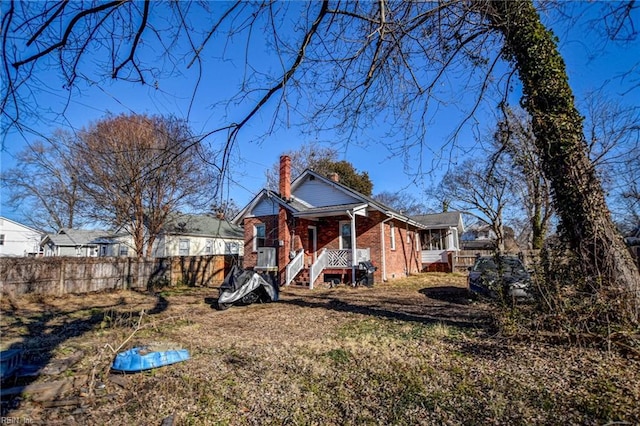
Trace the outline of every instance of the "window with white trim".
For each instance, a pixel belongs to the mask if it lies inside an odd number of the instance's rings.
[[[188,256],[189,254],[189,239],[180,239],[179,242],[179,256]]]
[[[239,254],[239,243],[234,241],[232,242],[225,242],[225,254]]]
[[[209,255],[212,254],[213,254],[213,240],[211,239],[206,239],[204,251],[204,253]]]
[[[340,249],[346,250],[348,249],[352,249],[352,242],[351,223],[347,221],[344,221],[339,223],[340,229]]]
[[[257,251],[258,248],[266,246],[266,224],[258,224],[254,226],[254,238],[253,251]]]
[[[392,221],[390,224],[390,248],[391,250],[395,250],[396,248],[396,238],[395,225]]]

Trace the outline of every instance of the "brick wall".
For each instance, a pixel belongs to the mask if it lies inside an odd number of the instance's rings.
[[[399,278],[405,276],[407,272],[412,273],[419,273],[421,266],[421,253],[416,250],[414,233],[415,229],[410,227],[409,230],[410,238],[407,237],[406,225],[402,222],[390,221],[395,223],[396,241],[396,249],[391,251],[390,244],[391,239],[390,222],[386,222],[383,226],[384,230],[384,244],[387,279]],[[379,212],[371,212],[368,217],[356,216],[356,222],[357,248],[370,248],[371,260],[378,269],[374,275],[375,281],[379,282],[384,278],[381,232],[381,222],[388,217]],[[318,248],[339,249],[339,222],[350,220],[348,216],[344,216],[320,220],[318,224]]]
[[[295,232],[293,243],[294,250],[304,247],[309,247],[307,226],[314,225],[317,229],[317,239],[318,251],[325,249],[340,249],[340,221],[351,221],[347,215],[325,218],[313,222],[294,218],[280,211],[279,215],[246,218],[244,223],[245,229],[245,247],[244,264],[246,268],[255,267],[257,260],[257,254],[253,249],[253,227],[257,224],[266,224],[266,246],[278,248],[278,264],[281,268],[280,275],[283,280],[284,268],[289,261],[289,249],[291,245],[291,229]],[[384,245],[386,265],[386,279],[402,278],[408,273],[413,274],[421,271],[421,252],[416,250],[415,233],[415,228],[408,227],[402,222],[393,220],[384,223]],[[380,223],[388,217],[379,212],[371,212],[368,217],[356,216],[356,222],[357,248],[370,248],[371,260],[378,269],[373,276],[376,282],[382,282],[384,272]],[[396,245],[395,250],[391,250],[391,230],[390,223],[395,223]],[[284,249],[279,246],[279,239],[284,241]],[[311,259],[306,262],[308,266]]]
[[[390,280],[404,277],[407,273],[412,274],[420,272],[421,266],[421,253],[416,248],[415,228],[407,225],[401,221],[391,220],[383,223],[384,231],[384,250],[386,269],[386,278]],[[373,262],[379,268],[377,272],[380,276],[379,279],[383,279],[382,260],[382,251],[380,235],[380,223],[386,218],[382,213],[374,212],[371,217],[377,216],[377,240],[371,240],[372,258],[375,252],[379,258]],[[395,235],[395,249],[391,249],[391,230],[394,229]],[[390,226],[393,222],[394,227]]]

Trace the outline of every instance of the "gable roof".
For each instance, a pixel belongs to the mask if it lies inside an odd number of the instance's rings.
[[[263,200],[267,198],[288,209],[296,217],[313,217],[330,216],[350,211],[364,210],[371,208],[395,219],[405,222],[421,229],[428,229],[422,224],[396,210],[338,182],[332,180],[310,169],[307,169],[291,183],[291,192],[292,196],[290,200],[283,200],[281,196],[273,191],[264,189],[257,194],[244,209],[234,217],[233,222],[238,223],[256,206]],[[332,189],[343,196],[344,203],[327,205],[315,206],[295,195],[308,181],[315,181],[324,186]]]
[[[100,243],[106,243],[111,239],[111,235],[109,232],[102,230],[86,230],[67,228],[61,228],[57,234],[48,234],[43,240],[41,244],[42,246],[48,240],[58,247],[76,247],[81,246],[96,245]]]
[[[209,236],[221,238],[238,239],[244,239],[244,233],[243,229],[225,220],[210,214],[176,214],[169,217],[163,228],[166,234],[192,235],[197,236]]]
[[[464,226],[461,212],[455,211],[447,212],[414,216],[413,219],[425,225],[429,229],[439,229],[453,227],[457,228],[459,231],[464,232]]]
[[[40,235],[45,235],[45,232],[41,231],[29,226],[23,224],[14,220],[7,218],[3,216],[0,216],[0,224],[2,224],[2,221],[6,221],[11,223],[19,227],[23,228],[27,231],[39,234]]]

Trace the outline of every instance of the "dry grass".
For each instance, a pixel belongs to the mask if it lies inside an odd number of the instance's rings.
[[[221,312],[211,308],[217,292],[211,289],[176,288],[157,294],[123,293],[46,299],[2,300],[2,347],[23,346],[31,356],[52,362],[80,349],[86,357],[64,375],[87,378],[85,387],[73,388],[61,398],[74,404],[48,409],[27,395],[15,409],[6,403],[4,415],[51,424],[160,424],[171,415],[179,425],[352,424],[603,424],[609,422],[640,423],[640,361],[592,348],[520,342],[500,337],[493,328],[490,306],[468,300],[460,290],[464,285],[463,275],[426,274],[369,288],[306,289],[289,287],[282,291],[279,303],[234,307]],[[111,380],[108,369],[114,354],[109,347],[119,347],[125,341],[124,349],[151,342],[174,342],[190,350],[192,360],[144,373],[121,376],[118,384]],[[36,381],[59,380],[42,375]]]

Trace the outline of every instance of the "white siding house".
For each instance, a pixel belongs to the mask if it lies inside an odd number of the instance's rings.
[[[95,257],[107,255],[113,243],[110,237],[110,233],[106,231],[96,230],[83,230],[67,228],[63,228],[58,233],[46,235],[41,244],[44,251],[44,256],[62,256],[85,257]]]
[[[244,232],[242,228],[232,224],[221,218],[207,214],[194,215],[190,214],[172,215],[165,225],[163,231],[157,238],[154,244],[153,251],[153,257],[191,256],[214,255],[243,255],[244,249]]]
[[[40,242],[45,234],[41,232],[12,220],[0,216],[0,256],[15,256],[19,257],[26,256],[37,256],[40,252]]]
[[[162,231],[155,239],[152,250],[152,257],[192,256],[213,255],[243,255],[244,249],[243,241],[244,235],[243,229],[224,220],[208,214],[194,215],[179,214],[170,216]],[[124,229],[114,232],[99,230],[84,230],[64,228],[57,233],[46,235],[41,244],[45,256],[106,257],[135,257],[136,253],[132,236]]]
[[[465,229],[461,212],[454,211],[416,216],[414,219],[422,224],[427,228],[421,231],[422,260],[423,268],[428,271],[452,270],[452,265],[449,265],[449,253],[454,253],[460,250],[460,237]]]

